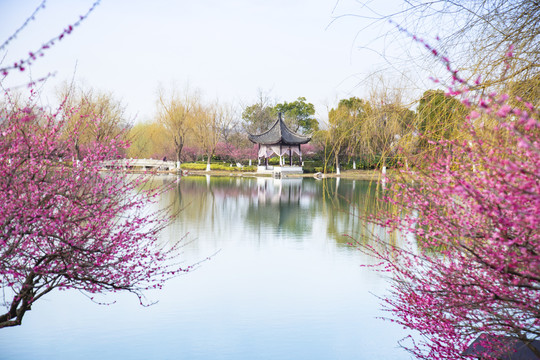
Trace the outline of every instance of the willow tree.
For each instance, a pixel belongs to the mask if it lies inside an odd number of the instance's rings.
[[[340,172],[340,159],[347,155],[350,155],[358,145],[361,138],[362,130],[370,110],[370,104],[362,99],[354,97],[348,99],[341,99],[336,109],[332,108],[329,112],[328,117],[328,128],[325,132],[326,136],[325,147],[328,158],[334,156],[334,162],[338,175]]]
[[[368,158],[378,162],[382,160],[380,166],[384,166],[385,159],[394,154],[405,135],[409,134],[414,131],[414,113],[403,104],[401,98],[403,93],[398,89],[383,89],[383,91],[374,88],[368,101],[354,97],[340,100],[337,109],[332,109],[329,114],[329,122],[328,139],[332,145],[331,149],[336,161],[342,156]]]
[[[438,141],[444,139],[453,139],[458,137],[463,127],[464,119],[468,111],[467,107],[457,99],[446,95],[444,91],[440,90],[427,90],[423,95],[418,104],[417,111],[417,129],[422,136],[419,145],[421,148],[425,148],[429,145],[428,141]]]
[[[200,99],[198,93],[185,89],[182,95],[173,91],[172,94],[167,97],[163,90],[160,90],[158,94],[158,111],[157,118],[166,130],[174,145],[177,167],[180,168],[182,151],[188,139],[188,137],[193,130],[193,126],[197,109],[200,107]]]
[[[467,49],[468,64],[464,64],[472,74],[482,73],[485,79],[479,85],[483,88],[490,88],[494,86],[504,89],[509,81],[522,81],[538,76],[540,68],[540,24],[538,20],[540,16],[540,5],[537,1],[521,0],[516,1],[494,0],[471,0],[454,3],[448,2],[446,16],[457,16],[462,19],[463,28],[455,30],[448,38],[449,45],[461,43],[463,47]],[[512,53],[512,57],[507,57],[508,53]]]
[[[120,137],[124,138],[131,125],[129,120],[126,114],[125,107],[121,102],[115,99],[112,93],[100,91],[90,88],[78,87],[80,88],[66,87],[60,94],[60,98],[65,104],[64,108],[69,109],[78,109],[69,118],[65,123],[64,132],[76,136],[74,143],[76,159],[80,160],[84,157],[85,147],[92,142],[104,143],[108,141],[112,138]]]
[[[200,104],[196,109],[193,126],[195,138],[199,145],[205,153],[207,158],[207,164],[206,171],[210,171],[211,158],[215,153],[217,145],[226,129],[227,129],[232,125],[234,118],[232,109],[225,105],[221,105],[217,102],[213,104],[204,106]]]
[[[167,131],[161,123],[157,122],[151,122],[147,123],[140,123],[135,125],[129,130],[128,135],[130,146],[127,153],[130,158],[161,158],[163,157],[174,158],[174,150],[168,136]]]
[[[381,54],[393,69],[399,62],[401,71],[413,63],[415,67],[423,61],[424,69],[430,71],[441,69],[441,73],[433,75],[439,78],[450,74],[426,53],[416,53],[419,57],[413,57],[409,48],[402,52],[406,57],[391,57],[385,56],[390,47],[410,46],[403,44],[403,37],[397,33],[404,30],[419,39],[437,39],[437,49],[451,59],[461,71],[461,76],[472,84],[480,73],[483,80],[471,88],[473,89],[509,91],[506,87],[510,81],[521,81],[531,79],[540,73],[540,5],[539,1],[521,0],[510,1],[504,0],[458,0],[454,1],[438,0],[415,0],[398,2],[396,9],[385,5],[377,9],[372,1],[362,0],[360,4],[363,13],[356,16],[367,27],[380,27],[381,23],[391,20],[394,31],[390,29],[386,35],[385,49],[371,49]],[[512,57],[505,56],[512,52]]]
[[[508,92],[515,95],[515,97],[510,98],[509,101],[513,106],[517,107],[521,107],[522,110],[526,110],[528,109],[522,105],[525,103],[530,103],[537,107],[540,107],[540,74],[538,74],[526,80],[510,81],[508,84]]]
[[[382,167],[387,157],[394,156],[403,136],[414,130],[412,126],[414,118],[414,113],[409,109],[398,101],[389,103],[379,103],[372,101],[372,105],[365,125],[362,133],[365,152],[371,156],[380,158],[383,162]]]

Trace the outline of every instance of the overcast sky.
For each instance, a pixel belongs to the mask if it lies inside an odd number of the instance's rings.
[[[341,15],[367,13],[355,0],[175,0],[103,0],[93,13],[71,34],[52,48],[27,71],[21,74],[14,72],[3,81],[3,87],[16,86],[55,71],[55,76],[47,81],[42,100],[44,104],[54,102],[53,89],[73,77],[96,89],[110,91],[127,105],[128,112],[139,121],[151,120],[155,110],[157,86],[184,88],[188,82],[191,88],[199,88],[206,99],[232,103],[241,106],[254,104],[259,88],[277,101],[293,101],[301,95],[316,105],[317,117],[326,119],[328,107],[336,106],[338,99],[365,95],[366,90],[360,81],[383,62],[375,51],[361,50],[361,46],[368,45],[388,31],[390,25],[386,23],[364,30],[358,18],[347,16],[335,19]],[[12,63],[58,34],[68,25],[76,21],[94,2],[86,0],[48,0],[45,7],[0,57],[4,64]],[[17,29],[42,1],[38,0],[0,0],[0,38],[2,42]],[[387,9],[398,6],[399,0],[383,0],[372,4]]]

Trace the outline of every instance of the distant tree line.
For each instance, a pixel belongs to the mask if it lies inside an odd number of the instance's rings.
[[[210,162],[244,163],[257,158],[257,146],[249,141],[247,135],[261,133],[269,129],[281,113],[286,124],[295,132],[312,135],[312,141],[304,147],[304,159],[329,172],[338,171],[343,168],[369,169],[386,167],[407,166],[409,157],[422,157],[430,150],[432,141],[458,139],[462,137],[462,124],[470,109],[463,103],[439,89],[426,90],[415,102],[404,102],[402,92],[386,89],[384,93],[372,95],[366,99],[355,97],[340,100],[336,107],[329,109],[327,123],[315,118],[315,106],[302,97],[290,102],[276,103],[261,94],[255,103],[242,108],[217,101],[206,101],[197,90],[184,89],[158,92],[156,113],[152,121],[131,125],[131,121],[126,117],[125,108],[109,93],[98,92],[92,89],[63,90],[62,95],[68,105],[79,109],[71,122],[78,123],[90,114],[98,116],[99,128],[91,121],[83,129],[77,129],[76,154],[80,158],[86,143],[122,136],[131,146],[121,155],[132,158],[144,158],[165,159],[181,163],[203,161],[209,166]],[[529,83],[533,80],[510,83],[513,88],[531,88]],[[525,93],[529,102],[538,103],[539,96],[537,92]],[[73,131],[68,123],[65,131]]]

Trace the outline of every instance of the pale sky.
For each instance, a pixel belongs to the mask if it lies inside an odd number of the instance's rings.
[[[156,93],[160,83],[166,90],[174,86],[181,90],[189,83],[190,88],[199,88],[206,99],[231,103],[240,107],[255,103],[259,88],[278,101],[292,101],[301,96],[316,105],[317,118],[327,119],[328,107],[335,107],[339,99],[355,96],[363,97],[367,91],[360,81],[383,62],[376,52],[360,48],[382,40],[391,27],[387,22],[363,31],[360,19],[349,16],[334,19],[340,15],[365,13],[366,9],[353,0],[190,0],[103,0],[90,17],[63,40],[57,44],[24,73],[13,72],[1,83],[5,88],[27,83],[30,78],[37,79],[52,71],[57,73],[48,81],[43,91],[42,103],[54,103],[54,88],[73,77],[96,89],[111,92],[127,106],[128,113],[138,121],[151,120],[155,112]],[[11,64],[59,33],[67,26],[75,22],[93,4],[91,0],[47,0],[46,7],[0,56],[4,64]],[[42,0],[0,0],[0,41],[7,39],[40,4]],[[372,4],[386,10],[401,4],[399,0],[380,0]]]

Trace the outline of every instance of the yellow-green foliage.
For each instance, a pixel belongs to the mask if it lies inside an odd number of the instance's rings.
[[[509,102],[511,106],[519,107],[523,110],[528,110],[524,105],[525,102],[529,102],[537,108],[540,106],[540,75],[538,74],[524,80],[515,80],[507,83],[505,89],[501,92],[510,94]],[[519,101],[515,98],[518,97],[524,101]]]
[[[465,117],[469,111],[457,98],[446,96],[443,90],[427,90],[419,101],[417,112],[417,127],[420,133],[423,134],[424,138],[419,145],[422,149],[428,147],[427,139],[438,141],[442,139],[454,139],[460,137]]]
[[[168,137],[165,129],[162,124],[155,122],[151,123],[143,123],[135,125],[129,132],[129,138],[131,142],[130,148],[128,150],[128,156],[131,158],[149,158],[154,157],[158,154],[161,155],[169,146],[170,141]]]
[[[97,91],[91,88],[85,88],[81,87],[76,89],[72,87],[65,87],[60,93],[60,98],[65,102],[64,109],[68,118],[64,126],[64,133],[75,137],[75,149],[77,153],[77,157],[81,159],[80,149],[85,145],[95,141],[99,143],[109,141],[106,140],[120,135],[124,136],[126,131],[129,127],[129,122],[126,117],[124,105],[119,101],[115,99],[112,93]]]
[[[354,97],[340,100],[337,108],[329,110],[328,130],[325,131],[325,145],[327,161],[334,157],[334,165],[348,158],[358,157],[376,159],[383,161],[388,157],[393,156],[398,145],[398,141],[411,131],[411,124],[414,118],[414,113],[402,104],[399,96],[394,99],[385,96],[368,101]],[[318,138],[324,134],[317,134]]]

